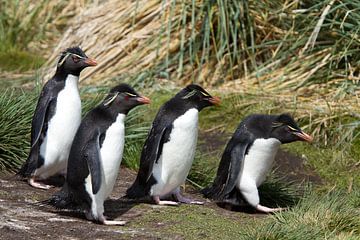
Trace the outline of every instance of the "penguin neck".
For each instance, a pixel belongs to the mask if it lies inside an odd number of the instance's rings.
[[[119,123],[124,124],[125,119],[126,115],[123,113],[118,113],[116,117],[115,122]]]
[[[107,116],[108,119],[111,119],[111,122],[113,122],[117,121],[117,119],[120,115],[124,117],[124,119],[127,114],[127,112],[119,111],[119,109],[115,109],[111,108],[111,105],[110,107],[102,106],[101,107],[101,108],[103,112],[103,116]]]
[[[68,76],[70,75],[75,76],[78,78],[79,78],[81,70],[73,71],[68,71],[62,66],[61,66],[57,68],[56,71],[54,78],[55,80],[60,81],[64,81],[67,77]]]
[[[71,87],[71,88],[75,88],[78,89],[78,84],[79,76],[71,75],[73,74],[68,74],[65,79],[65,85]]]
[[[183,112],[183,113],[191,109],[195,109],[199,112],[200,112],[202,108],[199,107],[198,104],[195,103],[190,101],[185,101],[182,99],[176,98],[174,98],[168,102],[167,105],[168,107],[173,109],[177,109],[177,111]]]

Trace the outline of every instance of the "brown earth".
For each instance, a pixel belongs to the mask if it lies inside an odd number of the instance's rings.
[[[125,168],[122,168],[115,186],[109,200],[105,202],[105,215],[118,220],[125,220],[129,223],[124,227],[116,226],[104,226],[87,221],[82,214],[69,212],[60,212],[46,206],[39,206],[35,204],[39,201],[45,200],[61,188],[55,187],[47,191],[32,188],[25,182],[11,179],[11,176],[2,176],[0,179],[0,239],[110,239],[183,239],[182,234],[177,234],[161,233],[162,229],[165,229],[173,224],[172,220],[168,222],[158,221],[153,222],[151,219],[145,220],[147,215],[154,212],[160,214],[167,214],[174,211],[174,207],[158,206],[147,203],[136,203],[127,199],[121,198],[136,176],[136,172]],[[300,182],[306,180],[320,182],[321,179],[312,171],[303,167],[303,159],[286,152],[280,150],[276,159],[277,171],[280,176],[285,176],[286,179],[294,180]],[[191,206],[201,214],[210,214],[206,211],[211,209],[211,213],[220,218],[230,219],[240,223],[242,218],[236,213],[229,211],[223,209],[203,198],[192,188],[187,187],[185,196],[205,201],[205,206]],[[212,145],[206,145],[211,148],[218,147],[226,143],[226,139],[215,138],[220,139],[217,143]],[[265,217],[261,214],[252,214],[251,217]],[[205,139],[209,139],[207,134]]]

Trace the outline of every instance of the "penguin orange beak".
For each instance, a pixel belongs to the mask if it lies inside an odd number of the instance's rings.
[[[313,141],[313,137],[303,132],[294,132],[294,134],[298,136],[301,140],[309,142],[312,142]]]
[[[97,64],[96,60],[95,59],[87,58],[86,58],[84,62],[85,63],[89,66],[96,66]]]
[[[140,96],[142,97],[138,97],[137,100],[139,102],[143,104],[150,104],[151,100],[148,98],[144,96]]]
[[[209,100],[209,102],[213,104],[214,105],[220,105],[221,101],[220,98],[215,96],[216,97],[211,97]]]

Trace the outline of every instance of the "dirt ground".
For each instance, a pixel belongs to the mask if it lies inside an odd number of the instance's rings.
[[[81,213],[60,212],[46,206],[39,206],[34,203],[47,199],[61,188],[55,187],[49,190],[41,190],[32,188],[25,182],[12,179],[10,175],[0,177],[0,239],[115,239],[185,239],[181,233],[171,233],[161,230],[168,228],[173,224],[173,220],[163,220],[169,219],[169,215],[177,211],[177,207],[156,206],[150,203],[136,203],[123,198],[126,190],[136,177],[136,172],[123,167],[109,200],[105,202],[105,215],[117,220],[125,220],[129,223],[125,226],[104,226],[87,221]],[[303,159],[283,151],[279,151],[276,160],[278,174],[290,180],[299,181],[307,180],[319,183],[321,179],[309,169],[304,168]],[[213,218],[225,219],[237,223],[242,221],[238,214],[223,209],[203,198],[191,188],[186,188],[186,196],[205,201],[205,206],[198,206],[178,207],[182,211],[188,211],[194,214],[207,215]],[[249,217],[265,217],[261,214],[254,214]],[[156,220],[148,219],[154,216],[150,214],[157,214]],[[206,234],[201,236],[207,238]]]

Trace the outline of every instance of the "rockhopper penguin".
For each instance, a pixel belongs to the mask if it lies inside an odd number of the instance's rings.
[[[150,195],[157,204],[177,205],[179,203],[172,201],[163,201],[159,199],[172,194],[179,202],[186,203],[202,204],[202,202],[193,201],[184,197],[180,193],[180,185],[184,183],[191,167],[194,158],[197,140],[198,126],[198,114],[203,108],[220,103],[220,99],[211,95],[198,85],[188,85],[162,106],[156,116],[141,153],[140,168],[136,179],[132,186],[127,190],[127,197],[132,198],[142,198]]]
[[[261,205],[257,188],[263,183],[271,167],[278,149],[281,144],[290,143],[296,141],[304,141],[311,142],[313,138],[301,130],[290,115],[285,114],[277,115],[265,115],[255,114],[247,117],[242,121],[228,143],[223,154],[213,185],[203,190],[204,195],[209,198],[223,202],[227,202],[237,205],[243,199],[258,211],[269,213],[281,210],[281,208],[269,208]]]
[[[27,178],[30,185],[37,188],[47,189],[51,187],[36,181],[43,180],[49,177],[66,170],[67,162],[70,149],[73,139],[81,121],[81,102],[78,87],[79,75],[84,68],[97,65],[96,61],[87,57],[83,51],[79,47],[69,48],[61,54],[57,66],[56,73],[44,86],[38,101],[32,121],[31,138],[31,148],[27,160],[17,174]]]
[[[142,104],[148,104],[151,100],[136,93],[129,85],[121,84],[112,89],[104,101],[98,106],[89,112],[82,121],[74,139],[71,149],[68,163],[66,181],[61,191],[55,194],[47,203],[61,209],[65,208],[69,209],[85,211],[86,219],[108,225],[124,225],[125,221],[115,221],[107,220],[104,216],[104,202],[112,191],[117,177],[122,157],[124,145],[125,130],[124,121],[127,114],[132,108]]]

